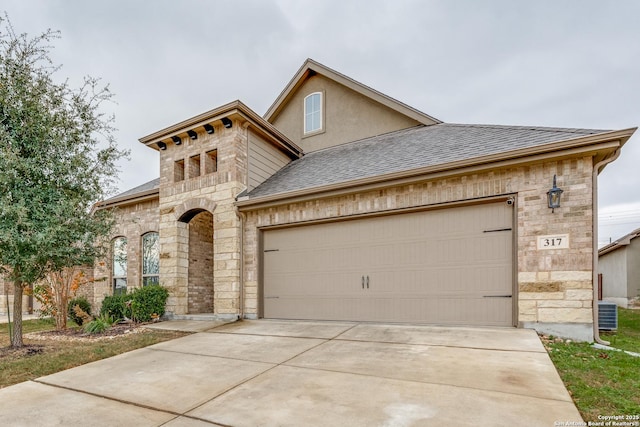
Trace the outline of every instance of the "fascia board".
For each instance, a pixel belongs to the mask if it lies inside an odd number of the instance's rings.
[[[154,189],[147,191],[126,196],[120,198],[116,198],[101,202],[97,202],[91,210],[94,211],[105,209],[109,209],[117,206],[121,206],[139,203],[143,201],[151,200],[159,198],[159,189]]]

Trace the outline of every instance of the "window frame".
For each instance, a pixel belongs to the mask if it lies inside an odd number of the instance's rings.
[[[127,292],[128,282],[128,239],[124,236],[118,236],[112,239],[111,248],[111,286],[113,294],[114,295],[122,294]],[[123,258],[124,262],[122,262],[122,257],[119,262],[116,259],[116,250],[123,251]],[[123,244],[124,247],[116,248],[117,243],[121,241],[125,242]],[[116,265],[118,264],[122,271],[117,272],[122,274],[116,274]],[[117,286],[123,282],[125,286]]]
[[[322,91],[318,91],[309,94],[304,97],[303,104],[303,132],[304,136],[312,135],[324,132],[324,94]],[[315,96],[319,96],[319,104],[318,109],[311,112],[307,112],[307,100]],[[307,129],[307,116],[318,114],[318,127],[310,130]]]
[[[141,235],[141,264],[140,262],[141,283],[142,287],[152,284],[159,284],[159,233],[156,231],[150,231]],[[156,240],[155,244],[157,245],[156,250],[157,260],[156,261],[157,268],[157,272],[151,273],[145,273],[145,268],[146,264],[145,259],[145,254],[146,248],[145,243],[145,239],[152,235],[156,235]]]

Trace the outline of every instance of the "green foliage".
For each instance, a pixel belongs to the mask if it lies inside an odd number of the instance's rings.
[[[561,339],[551,339],[546,345],[549,354],[565,385],[570,392],[581,414],[585,421],[599,421],[598,416],[603,414],[636,415],[640,406],[640,377],[637,373],[640,365],[640,358],[629,355],[623,352],[596,349],[587,343],[568,342]],[[605,340],[610,341],[613,347],[629,351],[640,349],[640,311],[619,309],[619,327],[617,333],[602,336]]]
[[[617,348],[633,352],[640,353],[640,310],[634,309],[626,309],[618,307],[618,332],[601,332],[601,338],[606,341],[610,342],[610,346]]]
[[[147,322],[164,315],[166,302],[168,298],[168,290],[160,285],[150,285],[135,289],[132,293],[106,296],[102,303],[102,306],[100,311],[101,315],[109,315],[116,319],[123,319],[127,317],[139,322]]]
[[[50,58],[51,44],[60,34],[49,30],[33,38],[16,33],[6,17],[0,19],[0,267],[0,272],[16,286],[14,311],[18,317],[22,311],[20,294],[22,287],[34,284],[48,272],[78,265],[92,265],[95,259],[105,253],[104,241],[113,224],[109,211],[90,212],[95,201],[102,200],[113,187],[116,177],[116,162],[128,153],[119,149],[113,135],[113,117],[104,114],[102,105],[113,98],[108,87],[101,87],[98,79],[87,77],[78,89],[71,88],[66,80],[57,81],[55,73],[59,71]],[[14,346],[22,346],[22,330],[13,333],[20,339]]]
[[[107,315],[102,315],[87,323],[84,327],[84,331],[90,334],[94,334],[103,332],[112,327],[115,321],[111,316]]]
[[[91,314],[91,305],[85,297],[78,297],[69,301],[68,306],[68,315],[74,322],[80,326],[84,323],[85,319],[89,318]]]
[[[133,298],[132,303],[132,308],[133,316],[136,321],[146,322],[163,315],[165,311],[165,305],[169,295],[167,289],[159,285],[150,285],[136,289],[132,294]]]
[[[117,320],[119,320],[132,317],[130,305],[133,298],[133,294],[121,294],[106,296],[103,301],[101,306],[100,315],[103,316],[107,315]]]

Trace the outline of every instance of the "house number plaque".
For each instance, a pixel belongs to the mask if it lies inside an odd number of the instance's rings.
[[[538,236],[537,245],[537,250],[565,249],[569,248],[569,234],[559,234],[557,235],[552,235]]]

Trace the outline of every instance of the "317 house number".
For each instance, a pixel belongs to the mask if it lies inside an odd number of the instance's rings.
[[[563,234],[561,235],[554,235],[538,236],[537,245],[538,250],[563,249],[569,248],[569,234]]]

